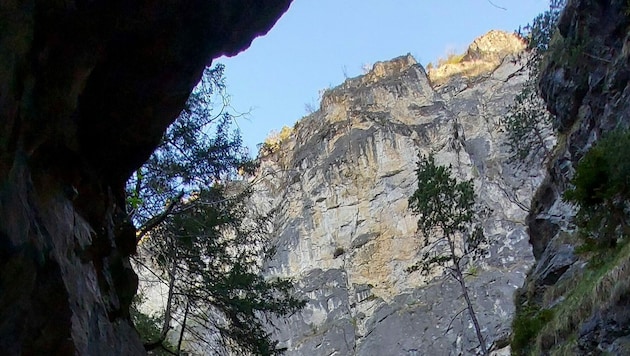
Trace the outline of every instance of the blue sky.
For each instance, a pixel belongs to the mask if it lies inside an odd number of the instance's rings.
[[[226,64],[225,75],[232,108],[238,113],[248,113],[236,120],[244,141],[255,157],[257,145],[273,130],[279,131],[284,125],[290,126],[307,114],[306,104],[319,107],[317,98],[320,90],[342,84],[345,75],[352,77],[362,74],[362,66],[410,53],[424,66],[451,51],[463,52],[475,38],[493,29],[512,31],[529,22],[548,7],[548,0],[478,0],[295,0],[290,8],[267,35],[256,39],[250,48],[234,57],[218,59],[214,62]]]

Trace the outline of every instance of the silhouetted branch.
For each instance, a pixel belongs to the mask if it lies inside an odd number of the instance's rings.
[[[493,6],[499,9],[506,11],[507,9],[507,8],[499,6],[490,0],[487,0],[489,4],[490,3]]]

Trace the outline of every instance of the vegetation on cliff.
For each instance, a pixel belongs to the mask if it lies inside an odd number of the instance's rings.
[[[143,276],[149,275],[164,286],[166,303],[157,317],[142,315],[136,307],[134,318],[150,335],[144,335],[147,350],[160,349],[165,352],[179,354],[185,347],[184,339],[193,340],[204,349],[213,348],[224,352],[269,355],[281,352],[265,328],[264,315],[284,316],[298,310],[305,304],[292,296],[292,283],[288,280],[266,280],[261,274],[262,263],[272,250],[267,240],[265,217],[254,217],[247,213],[246,204],[249,194],[247,185],[237,179],[239,170],[250,171],[253,167],[237,133],[230,130],[232,117],[225,110],[223,67],[219,65],[205,71],[203,79],[191,95],[186,108],[177,120],[167,131],[161,144],[148,161],[139,169],[128,183],[128,202],[132,218],[137,225],[141,252],[146,253],[146,257],[135,261]],[[180,335],[168,335],[176,325]],[[157,320],[161,325],[150,325]]]
[[[620,93],[627,87],[627,79],[617,87],[611,86],[607,80],[627,71],[627,58],[622,40],[601,27],[603,22],[611,25],[610,14],[628,5],[611,2],[570,1],[566,13],[560,16],[565,1],[552,1],[550,10],[536,18],[531,29],[531,47],[535,55],[532,68],[535,89],[544,96],[548,107],[553,108],[558,116],[551,121],[559,134],[559,145],[547,156],[550,181],[533,206],[532,221],[551,221],[548,214],[554,209],[554,214],[568,216],[566,221],[546,225],[546,229],[530,229],[531,240],[545,239],[544,254],[530,273],[526,285],[516,296],[517,314],[513,322],[512,351],[515,355],[620,354],[628,354],[627,337],[628,333],[627,300],[630,290],[630,246],[627,242],[630,192],[628,188],[630,173],[629,153],[630,134],[627,130],[627,113],[614,104],[625,100]],[[607,8],[609,14],[593,16],[588,10]],[[628,29],[628,22],[626,17],[613,25]],[[591,73],[601,73],[605,80],[594,80]],[[524,136],[514,135],[515,144]]]
[[[578,210],[575,220],[577,229],[574,234],[566,236],[567,240],[577,246],[575,250],[586,265],[583,272],[556,284],[545,290],[543,300],[544,307],[528,318],[521,315],[519,321],[531,322],[544,317],[544,320],[527,330],[529,337],[525,338],[520,331],[525,331],[522,325],[515,323],[516,336],[523,339],[516,342],[517,350],[527,350],[536,354],[544,350],[555,350],[559,352],[574,352],[579,337],[583,332],[580,325],[590,318],[599,310],[613,309],[630,291],[630,246],[627,242],[628,234],[628,208],[630,201],[628,186],[630,174],[630,163],[627,158],[630,145],[630,132],[617,130],[608,134],[594,145],[582,158],[577,165],[575,174],[571,180],[571,187],[564,192],[564,199],[576,205]]]
[[[630,199],[630,163],[628,159],[630,155],[630,132],[617,130],[609,133],[599,141],[586,153],[577,166],[572,182],[573,186],[564,192],[565,199],[578,205],[579,210],[576,221],[586,243],[604,246],[615,247],[619,236],[627,236],[630,232],[627,224]]]
[[[550,152],[545,140],[551,130],[552,118],[546,109],[537,84],[543,60],[550,49],[551,40],[557,28],[557,22],[566,0],[551,0],[549,9],[535,18],[530,25],[526,25],[524,36],[527,40],[529,55],[524,69],[529,71],[529,77],[520,93],[516,96],[515,101],[509,108],[508,113],[503,120],[507,137],[507,144],[512,155],[511,159],[515,164],[524,163],[529,163],[538,152],[543,151],[545,160],[551,159]],[[517,293],[515,300],[517,311],[512,324],[512,340],[511,344],[512,352],[517,355],[527,354],[539,332],[553,317],[555,311],[527,301],[532,297],[531,293],[522,290]]]
[[[515,101],[508,109],[508,113],[502,120],[507,136],[507,144],[512,154],[511,158],[512,162],[528,162],[537,156],[539,152],[543,151],[545,160],[549,159],[551,154],[547,139],[552,132],[552,117],[546,108],[538,87],[538,78],[545,55],[549,53],[552,39],[560,13],[565,6],[566,0],[551,0],[549,9],[535,18],[530,25],[526,26],[522,35],[527,40],[527,60],[523,69],[529,72],[528,78],[521,92],[516,96]]]
[[[464,269],[474,258],[479,257],[483,254],[486,240],[482,227],[478,223],[477,209],[475,205],[474,185],[472,181],[457,182],[452,176],[451,167],[441,166],[436,165],[434,157],[431,155],[427,157],[420,157],[417,170],[418,188],[409,199],[409,208],[418,215],[417,225],[424,237],[424,252],[420,260],[407,269],[411,272],[419,270],[427,273],[432,269],[438,266],[443,267],[459,284],[466,303],[466,308],[474,326],[480,349],[483,355],[488,355],[488,351],[475,310],[466,285]],[[457,318],[458,312],[452,318]]]
[[[260,150],[259,155],[264,156],[272,154],[278,151],[283,143],[289,139],[293,132],[293,128],[287,126],[283,126],[283,128],[278,132],[273,131],[267,136],[265,140],[260,146]]]
[[[457,54],[453,52],[447,53],[445,57],[437,59],[437,64],[431,63],[427,64],[427,73],[432,85],[437,86],[445,84],[454,76],[459,76],[465,78],[470,84],[487,76],[511,55],[516,55],[522,52],[525,47],[523,39],[517,34],[512,34],[501,31],[493,30],[479,37],[469,46],[466,52]]]

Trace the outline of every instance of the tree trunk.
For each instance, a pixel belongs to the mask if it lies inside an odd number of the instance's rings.
[[[181,329],[178,342],[177,349],[177,354],[180,355],[181,351],[181,347],[182,345],[185,328],[186,327],[187,317],[189,312],[190,302],[187,297],[185,312],[182,323],[181,324]]]
[[[489,355],[481,330],[478,320],[468,293],[463,274],[461,270],[460,264],[461,260],[456,259],[456,253],[454,243],[449,237],[449,246],[451,251],[451,255],[454,266],[454,270],[456,278],[459,283],[461,287],[463,296],[464,296],[469,314],[472,321],[475,329],[476,335],[480,344],[482,355],[486,356]]]
[[[168,292],[167,303],[164,316],[164,320],[161,331],[159,339],[152,342],[144,345],[145,350],[149,351],[153,350],[162,345],[167,336],[168,332],[170,329],[170,323],[172,316],[172,302],[174,291],[175,276],[176,268],[176,263],[174,259],[169,276],[170,279]]]
[[[170,279],[169,284],[168,295],[167,302],[162,330],[161,339],[165,339],[167,333],[170,328],[170,323],[172,315],[172,301],[174,292],[174,288],[176,267],[176,262],[174,259],[169,275]]]
[[[479,341],[483,356],[488,356],[488,351],[481,331],[480,326],[478,321],[471,301],[460,269],[457,267],[457,273],[460,279],[459,282],[466,302],[470,317],[474,325],[477,337]]]

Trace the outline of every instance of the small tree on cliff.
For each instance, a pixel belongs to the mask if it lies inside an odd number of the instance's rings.
[[[542,153],[544,161],[550,156],[550,151],[547,145],[547,139],[552,133],[551,116],[545,107],[544,102],[536,90],[534,80],[528,79],[520,93],[516,96],[515,101],[509,108],[507,114],[501,118],[507,134],[507,145],[511,154],[510,160],[513,162],[528,162]]]
[[[465,263],[481,255],[484,251],[482,247],[486,240],[481,226],[475,222],[476,215],[474,190],[472,181],[457,182],[451,175],[451,167],[440,166],[436,165],[433,155],[421,156],[416,171],[418,182],[418,188],[409,199],[409,208],[418,215],[418,228],[424,237],[424,253],[421,260],[408,268],[408,272],[419,271],[427,273],[437,267],[443,267],[460,285],[469,315],[474,327],[483,354],[487,356],[488,352],[473,305],[468,292],[463,270]]]
[[[581,159],[577,165],[575,174],[571,181],[572,187],[564,191],[564,199],[577,205],[579,210],[575,219],[586,244],[594,244],[600,247],[615,247],[618,239],[630,237],[630,227],[628,222],[630,215],[630,163],[627,159],[630,155],[630,131],[615,130],[602,137]]]
[[[185,109],[166,133],[161,144],[146,164],[141,167],[128,183],[128,207],[136,224],[143,251],[149,251],[150,261],[137,259],[137,265],[156,278],[166,287],[166,301],[163,313],[159,315],[160,324],[158,336],[145,337],[145,348],[149,350],[162,349],[165,353],[180,354],[184,333],[215,349],[218,354],[253,354],[268,355],[281,353],[267,331],[262,318],[267,315],[283,316],[298,310],[305,304],[291,295],[292,285],[288,280],[266,280],[260,273],[264,259],[271,251],[265,229],[264,217],[257,218],[246,214],[246,203],[249,193],[247,183],[237,180],[238,170],[250,170],[252,165],[237,133],[230,130],[231,116],[225,112],[223,73],[223,66],[205,70],[202,81],[193,91]],[[175,325],[179,325],[180,333],[170,345],[166,343],[167,335]],[[135,320],[140,321],[152,321],[136,313]],[[213,105],[219,98],[218,111]]]
[[[549,158],[551,152],[548,148],[546,138],[552,134],[552,117],[546,108],[537,86],[543,58],[549,53],[553,36],[556,31],[559,17],[566,4],[566,0],[550,0],[549,9],[535,17],[531,24],[525,26],[524,33],[520,33],[527,42],[527,59],[523,69],[528,70],[528,77],[520,93],[516,96],[515,101],[509,108],[507,114],[501,119],[507,135],[507,145],[512,155],[510,159],[514,162],[525,162],[538,156],[541,151],[545,159]]]

